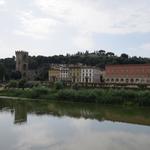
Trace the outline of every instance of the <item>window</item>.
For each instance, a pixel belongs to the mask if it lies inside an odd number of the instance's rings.
[[[133,83],[134,81],[134,79],[132,79],[129,81]]]
[[[142,84],[145,80],[143,79],[141,80]]]
[[[27,55],[24,55],[23,57],[23,61],[26,61],[27,57]]]
[[[24,63],[23,68],[24,71],[27,70],[27,65],[25,64]]]
[[[108,77],[106,80],[108,83],[110,81]]]
[[[124,82],[124,79],[121,79],[121,82]]]
[[[89,77],[89,82],[91,82],[91,79]]]
[[[116,82],[119,82],[119,79],[117,77]]]
[[[114,82],[114,79],[112,77],[111,81]]]

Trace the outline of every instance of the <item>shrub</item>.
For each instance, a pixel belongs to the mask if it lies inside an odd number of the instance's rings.
[[[58,91],[57,96],[58,99],[64,100],[68,100],[73,101],[75,96],[75,91],[74,90],[70,90],[66,89],[67,90],[62,90]]]
[[[8,88],[17,88],[18,86],[18,82],[14,80],[11,80],[8,84]]]
[[[24,88],[23,89],[25,88],[26,80],[25,79],[21,79],[18,84],[19,89],[20,88]]]
[[[33,88],[30,92],[29,96],[31,97],[29,98],[41,98],[49,93],[49,89],[44,87],[37,87]]]
[[[74,83],[72,86],[72,89],[77,90],[79,89],[79,87],[78,83]]]
[[[59,81],[57,81],[56,83],[55,81],[54,87],[56,90],[60,90],[64,88],[63,82]]]

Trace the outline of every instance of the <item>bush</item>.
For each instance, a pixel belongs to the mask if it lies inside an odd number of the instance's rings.
[[[56,90],[60,90],[64,88],[63,82],[59,81],[57,81],[56,83],[55,81],[54,87]]]
[[[33,88],[35,86],[34,82],[26,82],[24,86],[26,87],[24,88]]]
[[[11,80],[8,84],[8,88],[17,88],[18,86],[18,82],[14,80]]]
[[[72,89],[77,90],[79,89],[79,87],[78,83],[74,83],[72,86]]]
[[[43,98],[43,96],[47,95],[49,93],[49,89],[44,87],[37,87],[33,88],[33,89],[28,91],[29,94],[28,95],[29,98]]]
[[[18,84],[19,89],[20,88],[24,88],[23,89],[25,88],[26,80],[25,79],[21,79]]]

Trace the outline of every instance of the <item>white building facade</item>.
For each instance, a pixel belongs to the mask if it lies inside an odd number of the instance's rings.
[[[60,66],[60,79],[63,81],[68,81],[70,79],[69,76],[69,68],[66,66]]]
[[[101,73],[100,69],[93,67],[82,67],[81,70],[81,83],[100,83],[101,77],[100,79]]]

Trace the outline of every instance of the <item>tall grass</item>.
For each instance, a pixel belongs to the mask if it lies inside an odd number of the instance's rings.
[[[1,91],[0,90],[0,95],[18,97],[22,97],[26,98],[39,99],[58,100],[62,101],[79,102],[97,103],[104,104],[111,104],[130,105],[149,106],[150,106],[150,91],[148,90],[139,90],[115,89],[83,89],[79,90],[69,89],[55,90],[44,87],[34,87],[36,88],[21,90],[23,89],[9,89]]]

